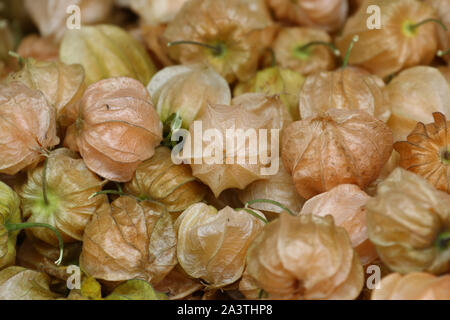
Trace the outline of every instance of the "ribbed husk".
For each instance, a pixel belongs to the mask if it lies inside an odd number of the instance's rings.
[[[398,152],[394,150],[393,150],[389,159],[385,164],[382,169],[377,179],[368,185],[364,190],[367,194],[371,196],[375,196],[376,194],[378,184],[380,183],[388,177],[393,170],[399,166],[400,156]]]
[[[332,108],[351,110],[359,110],[364,111],[385,122],[389,119],[391,113],[383,92],[385,85],[382,79],[377,76],[373,75],[362,69],[353,67],[347,67],[332,71],[325,71],[313,74],[307,77],[299,95],[299,111],[301,119],[313,116],[323,115],[328,110]]]
[[[48,156],[45,181],[48,204],[45,203],[43,192],[43,176],[44,164],[28,171],[27,181],[16,190],[21,199],[22,216],[29,222],[38,223],[45,223],[53,226],[60,231],[64,242],[73,242],[82,240],[84,230],[93,215],[99,207],[107,203],[107,197],[103,195],[89,199],[92,194],[101,190],[105,183],[88,169],[84,163],[75,152],[62,148],[51,152]],[[28,231],[39,239],[54,246],[58,246],[58,239],[52,230],[45,228],[33,228]]]
[[[449,30],[450,28],[450,2],[446,0],[425,0],[425,2],[429,4],[434,8],[435,8],[437,13],[438,17]],[[443,28],[438,28],[439,49],[444,50],[450,50],[450,36],[449,32],[442,29]],[[450,62],[450,55],[446,55],[442,57],[448,62]]]
[[[177,258],[181,266],[189,276],[200,279],[210,288],[219,288],[233,283],[239,279],[244,271],[247,248],[264,225],[262,221],[243,210],[237,210],[227,207],[219,211],[213,207],[202,203],[193,205],[184,211],[176,221],[176,227],[178,231]],[[262,213],[256,211],[254,212],[264,218]]]
[[[162,124],[152,104],[151,99],[145,87],[139,81],[129,78],[121,77],[119,78],[112,78],[100,81],[88,87],[79,104],[77,118],[74,124],[68,128],[64,144],[72,150],[79,151],[89,169],[107,179],[120,182],[126,182],[131,180],[136,169],[142,162],[153,156],[155,148],[162,139]]]
[[[182,124],[184,128],[188,129],[191,123],[203,114],[207,104],[224,104],[229,105],[231,101],[231,92],[226,80],[211,68],[204,64],[197,64],[193,65],[182,65],[167,67],[157,73],[152,79],[147,87],[160,118],[163,122],[174,113],[178,112],[183,122]]]
[[[332,215],[337,226],[343,227],[348,233],[351,240],[352,246],[358,254],[363,265],[367,265],[377,258],[377,254],[375,248],[369,240],[368,235],[366,221],[366,211],[364,206],[370,197],[356,185],[348,184],[341,184],[330,190],[314,197],[305,202],[300,214],[312,214],[320,216]]]
[[[331,109],[322,116],[312,117],[292,123],[289,127],[284,130],[282,140],[282,159],[285,167],[292,176],[298,193],[303,197],[308,199],[320,193],[327,191],[340,184],[356,184],[362,189],[375,180],[392,153],[393,145],[391,130],[381,121],[363,111],[357,110],[347,110]]]
[[[22,39],[17,49],[17,53],[24,58],[33,58],[40,61],[54,61],[58,60],[59,56],[59,47],[53,40],[49,38],[41,37],[35,34],[31,34]]]
[[[59,143],[59,139],[56,135],[56,114],[55,110],[47,101],[43,93],[37,90],[31,89],[20,83],[12,83],[8,85],[0,85],[0,130],[1,134],[0,143],[1,144],[0,151],[1,156],[0,163],[0,172],[13,175],[26,168],[35,166],[42,158],[42,151],[52,147]]]
[[[416,127],[408,136],[406,141],[398,142],[394,144],[394,148],[400,153],[400,166],[423,177],[436,188],[445,192],[450,193],[450,120],[447,121],[445,116],[441,113],[433,113],[434,123],[428,124],[418,123]]]
[[[170,23],[165,31],[164,36],[166,42],[184,40],[195,41],[213,45],[221,45],[225,48],[221,54],[217,55],[210,49],[194,45],[177,45],[169,48],[169,53],[171,58],[184,64],[193,63],[204,61],[212,67],[229,82],[233,82],[236,78],[241,81],[246,81],[256,72],[259,55],[265,45],[265,32],[273,32],[273,25],[269,12],[260,0],[249,0],[245,1],[237,0],[218,1],[212,0],[193,0],[186,3]]]
[[[349,63],[363,68],[383,78],[400,70],[417,65],[427,65],[432,61],[437,49],[437,26],[433,23],[427,23],[419,27],[413,32],[406,30],[405,24],[415,24],[430,18],[437,18],[435,10],[424,2],[413,0],[366,0],[355,14],[347,20],[341,35],[336,40],[336,44],[342,55],[346,52],[349,45],[355,35],[359,36],[359,40],[355,45],[350,56]],[[367,29],[368,18],[367,9],[369,5],[376,5],[380,8],[381,29]]]
[[[309,75],[317,72],[331,70],[335,69],[335,58],[333,53],[330,48],[322,45],[317,45],[309,48],[304,51],[297,50],[308,43],[315,41],[319,41],[331,43],[333,39],[324,31],[319,29],[302,27],[290,27],[281,29],[273,45],[276,61],[281,67],[294,70],[304,75]]]
[[[31,270],[16,266],[12,266],[0,271],[0,300],[54,300],[60,297],[58,294],[51,292],[50,288],[51,278],[47,274]]]
[[[60,47],[60,60],[67,64],[80,64],[84,67],[86,75],[86,84],[89,85],[100,80],[113,77],[130,77],[138,80],[146,86],[156,71],[156,69],[146,50],[141,44],[122,28],[112,25],[98,25],[96,26],[84,26],[80,29],[75,29],[66,31]]]
[[[177,265],[162,281],[155,286],[155,289],[166,294],[170,300],[179,300],[184,299],[193,293],[203,288],[203,286],[198,279],[194,279],[190,277]]]
[[[140,26],[141,36],[143,41],[146,45],[147,49],[151,51],[159,64],[165,67],[174,65],[175,64],[169,56],[167,42],[164,40],[163,35],[167,27],[167,24],[151,25],[144,24]]]
[[[8,223],[21,223],[20,200],[17,194],[7,185],[0,181],[0,270],[15,263],[16,253],[16,241],[18,232],[8,232],[4,225]]]
[[[383,262],[393,271],[403,273],[422,271],[438,274],[450,271],[450,247],[440,248],[436,242],[441,233],[449,230],[450,222],[450,195],[437,190],[420,176],[401,168],[396,168],[388,178],[378,185],[377,196],[369,200],[366,205],[369,238],[376,247],[378,253]]]
[[[371,299],[374,300],[450,300],[450,275],[444,275],[439,277],[428,273],[417,272],[413,272],[406,275],[402,275],[398,273],[393,273],[383,278],[380,283],[380,287],[373,291]]]
[[[392,129],[394,136],[394,141],[401,141],[406,140],[407,135],[410,134],[418,122],[429,123],[433,121],[432,112],[442,112],[446,117],[450,118],[450,89],[443,75],[437,69],[426,66],[419,66],[403,71],[397,76],[386,86],[385,91],[386,98],[389,103],[392,114],[388,122],[389,127]]]
[[[248,251],[247,258],[247,274],[256,281],[256,286],[263,289],[268,299],[355,299],[361,291],[364,279],[363,270],[357,254],[352,248],[348,233],[341,227],[336,227],[331,216],[322,217],[311,215],[302,215],[294,217],[284,213],[279,218],[268,224],[253,242]]]
[[[188,0],[169,0],[171,1],[163,0],[130,0],[129,3],[130,7],[141,19],[141,23],[153,25],[156,25],[172,21],[178,12],[187,1]]]
[[[139,165],[132,180],[124,185],[125,190],[131,194],[141,198],[148,198],[159,201],[164,204],[169,212],[179,212],[184,210],[192,204],[202,201],[208,189],[192,175],[192,171],[189,165],[183,164],[177,165],[172,162],[171,157],[171,149],[161,146],[156,149],[153,157],[145,161]]]
[[[87,274],[97,279],[109,281],[123,281],[131,279],[141,279],[149,282],[154,285],[160,282],[176,265],[176,233],[171,216],[161,203],[146,201],[140,202],[128,196],[122,196],[113,201],[110,206],[106,206],[97,211],[86,228],[83,240],[83,246],[80,258],[80,266]]]
[[[348,11],[348,1],[344,0],[267,0],[267,4],[274,11],[276,18],[302,25],[315,27],[323,29],[327,31],[337,31],[344,24]]]
[[[24,60],[24,65],[21,70],[9,75],[6,81],[7,84],[15,81],[20,82],[33,89],[40,90],[44,95],[48,102],[55,108],[58,122],[63,126],[68,126],[71,120],[67,115],[67,110],[73,106],[81,97],[85,89],[84,81],[85,75],[83,67],[78,64],[69,65],[56,61],[52,62],[40,61],[36,61],[32,57]]]

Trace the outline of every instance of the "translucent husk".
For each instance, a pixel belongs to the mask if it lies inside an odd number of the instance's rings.
[[[53,42],[53,40],[49,38],[41,37],[35,34],[31,34],[22,39],[17,49],[17,53],[24,58],[33,58],[40,61],[54,61],[58,60],[59,54],[59,48],[57,44]]]
[[[16,224],[21,222],[20,204],[20,200],[16,193],[12,189],[2,182],[0,180],[0,270],[15,263],[16,253],[16,241],[18,232],[10,232],[6,229],[5,224],[10,223]]]
[[[171,216],[162,204],[151,201],[145,201],[139,202],[131,197],[123,196],[113,201],[110,206],[106,206],[97,211],[86,228],[83,239],[83,247],[80,259],[80,266],[87,274],[97,279],[116,282],[131,279],[142,279],[154,285],[160,282],[176,265],[176,247],[177,243],[176,234]]]
[[[84,67],[86,75],[86,84],[89,85],[100,80],[113,77],[130,77],[139,80],[142,84],[147,85],[156,70],[151,59],[143,46],[127,32],[121,28],[113,25],[98,25],[96,26],[84,26],[80,29],[68,30],[65,34],[60,47],[60,60],[67,64],[80,64]]]
[[[317,72],[331,70],[335,69],[335,55],[329,47],[322,45],[317,45],[302,49],[301,48],[311,42],[318,42],[331,43],[332,39],[325,31],[313,28],[297,27],[291,27],[289,28],[283,28],[278,34],[274,42],[273,47],[277,62],[281,67],[290,69],[298,72],[306,76]]]
[[[90,195],[101,190],[105,183],[88,169],[76,153],[67,149],[61,148],[49,153],[47,163],[28,171],[27,181],[16,190],[21,199],[22,216],[30,223],[46,223],[58,229],[61,233],[64,242],[68,243],[82,240],[83,232],[91,217],[101,206],[107,204],[107,196],[101,196],[89,200]],[[52,230],[41,228],[34,228],[29,230],[35,237],[53,246],[58,246],[58,239]],[[43,172],[46,165],[45,177]]]
[[[366,0],[360,7],[356,13],[347,20],[341,35],[336,39],[336,45],[342,53],[346,51],[350,42],[355,35],[359,35],[359,40],[353,50],[349,60],[349,64],[359,66],[382,78],[406,68],[417,65],[427,65],[433,60],[437,47],[437,35],[436,30],[437,26],[433,23],[427,23],[415,28],[410,27],[429,18],[437,18],[434,9],[424,2],[412,0]],[[367,8],[371,5],[376,5],[380,8],[381,28],[367,29],[368,17]]]
[[[88,168],[106,179],[121,182],[126,182],[131,180],[136,169],[143,161],[152,157],[155,147],[162,141],[162,124],[153,106],[149,95],[145,87],[139,82],[130,78],[121,77],[102,80],[92,85],[87,88],[79,104],[77,119],[68,129],[64,145],[75,151],[79,151]]]
[[[446,26],[449,31],[450,29],[450,2],[443,0],[425,0],[425,2],[435,8],[439,19]],[[450,36],[449,32],[442,29],[443,28],[438,28],[437,32],[439,41],[438,40],[440,50],[446,50],[450,49]],[[445,55],[443,58],[448,62],[450,62],[450,55]]]
[[[366,212],[364,206],[370,198],[365,192],[355,185],[347,184],[341,184],[330,190],[314,197],[305,202],[299,214],[312,214],[320,216],[332,215],[337,226],[343,227],[348,233],[353,247],[358,254],[363,265],[367,265],[377,258],[377,254],[374,247],[369,240],[368,237],[366,222]]]
[[[177,300],[184,299],[193,293],[203,288],[204,287],[198,279],[194,279],[188,276],[178,264],[162,281],[155,286],[155,289],[166,294],[170,300]]]
[[[377,195],[368,201],[366,205],[369,238],[376,247],[378,253],[383,262],[392,270],[396,272],[405,273],[422,271],[436,274],[449,272],[450,248],[445,240],[445,236],[450,224],[450,195],[437,190],[420,176],[401,168],[396,168],[388,178],[378,185]]]
[[[323,115],[328,110],[332,108],[351,110],[359,110],[364,111],[385,122],[389,119],[391,113],[388,107],[388,103],[385,98],[383,92],[385,85],[382,79],[359,68],[347,67],[332,71],[325,71],[313,74],[307,77],[299,95],[299,111],[301,119],[313,116]]]
[[[371,196],[375,196],[376,194],[378,184],[380,183],[388,177],[393,170],[399,166],[400,156],[398,152],[394,149],[389,159],[385,164],[382,169],[377,179],[368,185],[364,190],[367,194]]]
[[[38,90],[31,89],[20,83],[15,82],[8,85],[0,85],[0,130],[1,134],[0,143],[0,153],[2,156],[0,160],[0,172],[13,175],[26,168],[35,166],[42,158],[42,151],[52,147],[59,143],[59,139],[56,135],[56,114],[55,110],[47,101],[44,95]]]
[[[418,66],[404,71],[394,78],[385,88],[385,94],[392,113],[391,117],[387,123],[392,130],[394,135],[394,141],[401,141],[406,140],[406,138],[414,128],[418,122],[429,123],[433,122],[432,112],[440,112],[450,119],[450,89],[443,75],[437,69],[426,66]]]
[[[292,174],[295,186],[300,196],[308,199],[320,193],[327,191],[340,184],[354,184],[363,189],[377,178],[392,152],[392,134],[389,128],[381,121],[363,111],[355,110],[347,110],[331,109],[322,116],[312,117],[292,123],[289,127],[284,130],[282,140],[282,159],[286,169]]]
[[[392,273],[382,279],[379,288],[373,291],[371,299],[374,300],[450,300],[450,275],[443,275],[439,277],[428,273],[415,272],[404,275],[397,273]]]
[[[156,59],[161,65],[165,67],[174,65],[174,62],[170,59],[168,51],[169,47],[167,46],[167,42],[163,39],[163,35],[167,27],[167,24],[161,24],[157,25],[140,25],[142,39],[147,47],[154,55]]]
[[[260,0],[249,0],[245,1],[237,0],[220,1],[208,0],[194,0],[187,3],[170,23],[165,31],[164,36],[166,43],[180,41],[192,41],[212,46],[216,49],[206,48],[200,45],[186,44],[173,45],[169,49],[169,54],[171,58],[184,64],[204,62],[212,67],[230,83],[237,79],[241,81],[246,81],[256,72],[259,55],[266,44],[264,32],[273,33],[273,24],[269,13]],[[248,2],[255,3],[250,6]]]
[[[301,74],[292,70],[278,67],[270,67],[265,69],[258,71],[255,76],[248,81],[238,83],[234,89],[234,96],[238,96],[247,93],[262,93],[269,96],[274,95],[279,95],[281,99],[288,109],[293,119],[298,120],[299,119],[298,108],[298,93],[303,85],[304,79]]]
[[[450,193],[450,123],[442,113],[433,113],[434,122],[430,124],[424,124],[419,122],[415,128],[408,136],[406,141],[398,142],[394,144],[394,148],[400,153],[400,160],[399,165],[403,168],[415,173],[423,177],[436,188],[445,192]]]
[[[222,104],[229,105],[231,100],[231,92],[226,80],[211,68],[204,64],[197,64],[193,65],[182,65],[167,67],[157,73],[148,84],[147,88],[158,113],[163,122],[171,115],[178,112],[183,121],[183,128],[189,129],[190,124],[202,115],[208,103],[213,104]]]
[[[156,25],[172,21],[175,16],[187,0],[169,0],[171,1],[163,0],[129,0],[131,9],[137,13],[140,17],[142,21],[141,22],[145,24]]]
[[[267,3],[270,8],[274,11],[275,15],[278,19],[285,20],[297,24],[320,28],[327,31],[337,31],[344,24],[348,11],[348,2],[344,0],[268,0]]]
[[[237,210],[227,207],[219,211],[213,207],[202,203],[197,203],[185,210],[175,223],[178,234],[177,256],[179,263],[185,272],[193,278],[200,278],[208,288],[219,288],[235,282],[240,278],[244,270],[247,248],[259,231],[263,228],[264,222],[243,210]],[[255,211],[259,216],[264,217],[262,213]]]
[[[363,269],[356,252],[352,249],[350,240],[345,229],[335,226],[331,216],[322,217],[311,215],[301,215],[296,217],[283,213],[279,218],[268,224],[253,242],[248,251],[247,258],[247,274],[257,282],[248,287],[253,296],[255,287],[262,289],[264,297],[270,299],[355,299],[362,289],[364,280]]]
[[[154,156],[140,164],[137,169],[132,180],[124,185],[124,189],[131,194],[143,199],[148,198],[159,201],[164,204],[169,212],[179,212],[184,210],[192,204],[202,201],[208,189],[193,176],[190,166],[185,164],[175,165],[171,159],[171,149],[164,147],[156,148]]]

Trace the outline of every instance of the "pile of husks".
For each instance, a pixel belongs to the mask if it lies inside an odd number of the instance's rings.
[[[450,65],[450,0],[67,0],[1,0],[0,39],[0,299],[450,299]],[[236,148],[198,134],[196,122],[224,136],[229,129],[256,130],[258,139],[269,141],[254,154],[249,143],[238,143]],[[202,141],[204,147],[227,159],[219,163],[201,153],[186,153],[188,137]],[[182,164],[173,159],[173,153],[184,141]],[[243,153],[245,161],[235,161]],[[274,167],[272,174],[262,173]]]

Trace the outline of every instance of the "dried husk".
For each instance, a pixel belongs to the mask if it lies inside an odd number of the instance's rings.
[[[17,191],[21,199],[22,214],[27,222],[40,223],[45,223],[55,227],[60,231],[63,241],[67,243],[81,241],[85,227],[98,208],[107,203],[107,197],[103,195],[90,199],[90,195],[101,190],[105,182],[90,171],[76,153],[67,149],[61,148],[49,153],[46,167],[45,182],[43,177],[44,163],[28,171],[27,181]],[[34,228],[29,230],[35,237],[53,246],[58,246],[58,239],[52,230],[45,228]],[[48,203],[45,203],[43,182],[45,184]]]
[[[279,32],[275,41],[273,47],[277,62],[281,67],[290,69],[298,72],[304,75],[309,75],[317,72],[331,70],[335,69],[335,59],[334,54],[329,47],[321,45],[316,45],[304,50],[298,50],[303,46],[311,42],[319,41],[324,42],[331,43],[333,39],[324,31],[319,29],[302,27],[291,27],[284,28]]]
[[[31,34],[22,39],[17,49],[17,53],[24,58],[33,58],[40,61],[54,61],[58,60],[59,56],[59,47],[53,40],[49,38],[41,37],[35,34]]]
[[[55,300],[61,296],[52,292],[49,287],[51,280],[49,276],[44,273],[26,269],[22,267],[12,266],[0,271],[0,300]]]
[[[175,223],[178,232],[177,256],[180,265],[189,276],[200,279],[210,288],[219,288],[233,283],[239,279],[244,271],[247,248],[264,225],[262,221],[243,210],[237,210],[227,207],[219,211],[213,207],[203,203],[197,203],[185,210]],[[254,212],[264,218],[262,213],[256,211]]]
[[[47,101],[44,95],[38,90],[31,89],[20,83],[12,83],[8,85],[0,85],[0,130],[1,134],[0,145],[0,173],[4,173],[12,175],[27,167],[32,167],[38,163],[42,158],[42,151],[52,147],[59,143],[59,139],[56,135],[56,114],[55,110]]]
[[[332,215],[336,225],[344,228],[348,233],[353,247],[358,254],[363,265],[367,265],[377,258],[377,254],[375,248],[369,240],[368,235],[366,221],[366,212],[364,206],[370,197],[356,185],[348,184],[341,184],[330,190],[314,197],[305,202],[299,214],[312,214],[323,217],[327,215]]]
[[[186,142],[182,152],[175,156],[191,165],[193,175],[210,187],[217,198],[223,190],[231,188],[242,189],[254,181],[266,178],[271,171],[270,164],[263,161],[266,156],[278,161],[278,145],[272,146],[272,140],[278,141],[275,136],[289,121],[289,115],[285,106],[277,97],[267,97],[263,94],[249,93],[233,99],[231,106],[225,105],[209,105],[200,119],[203,131],[213,130],[217,137],[212,137],[210,142],[202,138],[192,124],[190,128],[190,134],[186,138]],[[260,129],[275,129],[275,134],[268,130],[266,146],[257,144],[263,137]],[[202,146],[203,151],[200,155],[196,149],[197,140]],[[226,133],[227,129],[234,130],[235,135]],[[254,134],[244,135],[247,131]],[[237,130],[242,129],[241,135]]]
[[[379,288],[374,290],[371,297],[372,300],[450,300],[450,275],[444,275],[439,277],[428,273],[417,272],[413,272],[406,275],[402,275],[398,273],[392,273],[382,279]]]
[[[177,240],[172,218],[163,205],[159,203],[148,201],[139,202],[131,197],[123,196],[113,201],[110,206],[98,210],[86,228],[83,239],[83,247],[80,259],[80,266],[87,274],[97,279],[109,281],[123,281],[131,279],[142,279],[154,285],[160,282],[173,268],[176,264],[176,248]]]
[[[436,274],[450,271],[450,248],[445,240],[445,232],[448,232],[450,225],[450,195],[437,190],[420,176],[401,168],[396,168],[388,178],[378,185],[377,195],[368,201],[366,205],[369,238],[376,247],[378,253],[383,262],[394,272],[404,273],[424,271]]]
[[[435,8],[437,13],[438,17],[447,28],[450,29],[450,3],[446,0],[425,0],[425,2]],[[443,28],[438,28],[438,37],[439,41],[438,41],[440,49],[445,51],[450,49],[450,36],[448,31],[441,29]],[[448,62],[450,62],[450,55],[444,55],[443,58]]]
[[[389,159],[385,164],[382,169],[377,179],[371,183],[366,187],[364,191],[369,195],[371,196],[375,196],[376,194],[378,184],[387,178],[393,170],[399,166],[400,156],[398,152],[394,149]]]
[[[130,0],[129,3],[130,7],[141,19],[141,23],[153,25],[159,25],[157,24],[167,23],[173,20],[175,16],[187,0],[169,0],[171,1],[163,0]]]
[[[194,279],[188,276],[178,264],[162,281],[155,285],[155,289],[166,294],[170,300],[179,300],[184,299],[193,293],[203,288],[203,286],[198,279]]]
[[[273,26],[269,12],[259,1],[249,0],[245,1],[237,0],[193,0],[186,3],[170,23],[165,31],[164,36],[166,42],[185,40],[194,41],[217,46],[217,51],[195,45],[176,45],[169,48],[169,54],[171,58],[184,64],[200,62],[205,62],[212,67],[230,83],[237,79],[241,81],[246,81],[256,72],[259,55],[265,44],[265,32],[271,33]],[[252,5],[253,1],[257,5]]]
[[[17,194],[7,185],[0,181],[0,270],[15,263],[16,253],[16,241],[18,232],[10,232],[5,228],[5,224],[10,223],[21,223],[20,200]]]
[[[70,124],[70,120],[67,115],[67,109],[71,108],[81,97],[85,89],[84,80],[85,75],[83,67],[78,64],[68,65],[57,61],[51,62],[41,61],[37,61],[32,58],[24,59],[22,70],[9,75],[6,81],[7,84],[15,81],[23,83],[30,88],[38,90],[42,92],[47,100],[56,110],[57,120],[61,125],[66,126]]]
[[[239,208],[244,207],[244,204],[240,201],[239,196],[239,189],[228,189],[221,192],[220,196],[216,198],[211,190],[208,189],[208,191],[205,196],[204,202],[211,206],[212,206],[218,210],[220,210],[228,206],[232,208]]]
[[[104,21],[108,17],[111,12],[113,4],[113,0],[60,0],[56,1],[40,0],[25,0],[25,8],[38,28],[42,36],[47,37],[51,37],[56,40],[60,40],[68,28],[68,19],[70,15],[75,13],[71,11],[68,13],[68,8],[72,5],[78,6],[80,10],[81,25],[93,24]]]
[[[292,176],[299,195],[308,199],[320,193],[327,191],[340,184],[354,184],[363,189],[376,179],[392,153],[393,148],[392,134],[389,128],[381,121],[363,111],[357,110],[347,110],[331,109],[322,116],[312,117],[292,123],[289,127],[284,130],[282,140],[282,159],[285,167]]]
[[[195,64],[193,65],[182,65],[167,67],[158,72],[152,79],[147,87],[153,102],[160,117],[163,122],[171,115],[178,112],[183,121],[182,126],[188,130],[191,123],[202,115],[208,103],[213,104],[224,104],[229,105],[231,101],[231,92],[226,80],[211,68],[204,64]]]
[[[193,204],[202,201],[208,189],[192,175],[192,171],[189,165],[183,164],[177,165],[172,162],[171,157],[171,149],[161,146],[156,149],[154,156],[139,165],[132,180],[124,185],[125,191],[142,199],[147,198],[159,201],[164,204],[169,212],[179,212],[184,210]]]
[[[359,40],[355,45],[350,55],[349,64],[361,67],[382,78],[406,68],[418,65],[427,65],[432,61],[436,52],[438,39],[436,30],[439,26],[433,23],[424,24],[411,31],[410,26],[430,18],[437,18],[435,10],[424,2],[413,0],[366,0],[354,15],[347,20],[341,35],[336,40],[336,44],[343,56],[354,36],[358,36]],[[371,29],[367,27],[368,20],[367,7],[375,4],[380,9],[381,29]]]
[[[0,63],[2,63],[5,65],[9,63],[11,59],[11,56],[9,55],[9,51],[13,50],[15,45],[15,43],[13,35],[10,29],[8,21],[0,18]]]
[[[437,68],[442,75],[443,75],[449,86],[450,88],[450,67],[446,66],[440,66]]]
[[[120,77],[100,81],[87,88],[79,104],[77,119],[75,123],[69,127],[64,144],[75,151],[79,151],[88,168],[106,179],[121,182],[126,182],[131,180],[136,169],[142,162],[153,156],[155,147],[162,141],[162,124],[152,104],[151,99],[145,87],[138,81],[130,78]]]
[[[425,178],[431,184],[438,189],[450,193],[450,120],[447,121],[445,116],[441,113],[433,113],[434,123],[428,124],[418,123],[416,127],[408,136],[406,141],[398,142],[394,144],[394,148],[400,153],[400,166]]]
[[[357,253],[352,249],[348,233],[341,227],[335,226],[332,216],[321,217],[312,215],[302,215],[294,217],[282,212],[279,218],[268,224],[253,242],[248,251],[247,258],[247,274],[254,279],[258,287],[264,290],[267,298],[272,299],[309,299],[355,299],[362,289],[364,280],[363,269]]]
[[[416,126],[417,122],[429,123],[433,122],[432,112],[440,112],[450,119],[450,89],[443,75],[437,69],[426,66],[419,66],[403,71],[397,76],[386,86],[385,91],[386,98],[389,103],[392,114],[388,122],[389,127],[392,129],[394,136],[394,141],[401,141],[406,140],[406,138]]]
[[[274,12],[275,16],[279,19],[286,20],[296,24],[320,28],[327,31],[337,31],[344,24],[348,11],[348,0],[267,0],[267,4]]]
[[[322,115],[328,110],[332,108],[351,110],[362,110],[385,122],[389,119],[391,113],[383,92],[385,85],[382,79],[362,69],[353,67],[347,67],[332,71],[325,71],[316,73],[307,77],[299,95],[299,111],[301,119],[309,117]]]
[[[304,82],[304,78],[301,74],[290,69],[275,67],[270,67],[259,71],[249,81],[237,83],[234,89],[234,96],[238,96],[247,93],[263,93],[269,96],[278,95],[289,111],[289,112],[294,120],[299,120],[298,107],[299,100],[298,98],[298,94]]]
[[[167,42],[164,40],[163,35],[167,27],[167,24],[151,25],[144,25],[146,24],[140,26],[141,30],[141,37],[147,48],[149,50],[153,53],[153,55],[159,64],[165,67],[174,65],[174,63],[169,56]]]
[[[278,172],[274,175],[269,176],[268,179],[256,181],[251,184],[244,189],[238,191],[239,199],[244,203],[257,199],[265,199],[277,201],[285,206],[294,213],[298,213],[304,204],[305,200],[299,196],[296,190],[291,176],[284,167],[283,163],[281,162]],[[270,220],[276,219],[283,210],[278,206],[268,203],[261,202],[250,204],[249,207],[262,211],[266,217]]]
[[[142,84],[147,85],[153,75],[156,71],[154,64],[143,46],[127,32],[121,28],[113,25],[99,25],[95,26],[84,26],[80,29],[68,30],[65,34],[60,47],[60,60],[67,64],[80,64],[84,67],[86,75],[86,84],[89,85],[100,80],[113,77],[130,77],[139,80]]]

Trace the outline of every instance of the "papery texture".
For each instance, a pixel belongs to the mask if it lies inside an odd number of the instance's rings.
[[[204,287],[198,279],[194,279],[190,277],[183,271],[181,267],[175,267],[164,279],[155,286],[155,289],[166,294],[170,300],[179,300],[184,299],[196,291],[200,290]]]
[[[17,49],[17,53],[24,58],[33,58],[40,61],[53,61],[58,60],[59,56],[59,48],[57,44],[53,40],[49,38],[41,37],[35,34],[31,34],[22,39]]]
[[[437,13],[438,17],[447,28],[450,29],[450,2],[443,0],[426,0],[425,2],[429,4],[434,8],[435,8]],[[439,48],[444,51],[450,49],[450,35],[448,31],[441,29],[443,28],[438,28]],[[450,55],[446,55],[442,57],[448,62],[450,62]]]
[[[16,241],[18,232],[10,232],[6,229],[5,225],[9,223],[15,224],[16,223],[21,223],[20,200],[17,194],[7,185],[0,181],[0,270],[15,263],[16,255]]]
[[[163,0],[129,0],[131,9],[137,13],[141,18],[143,23],[155,25],[163,23],[167,23],[171,21],[175,16],[181,8],[188,0],[169,0],[171,1]]]

